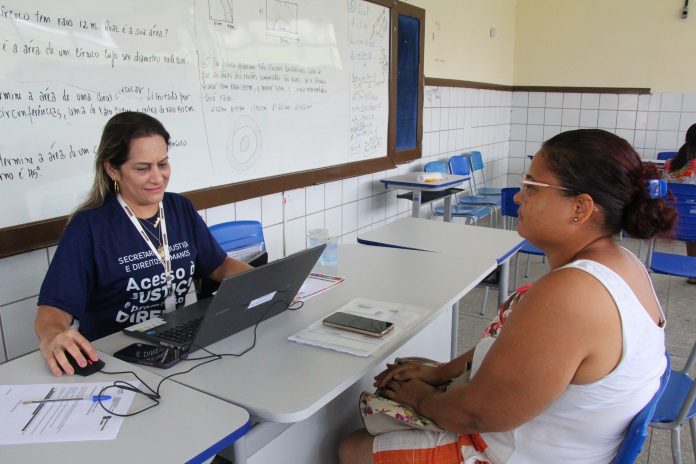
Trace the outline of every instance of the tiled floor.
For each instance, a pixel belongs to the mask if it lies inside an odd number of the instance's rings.
[[[688,285],[684,279],[660,275],[651,274],[658,297],[667,316],[667,346],[672,359],[672,364],[675,369],[682,369],[696,336],[696,285]],[[460,327],[459,350],[463,352],[473,346],[483,329],[494,315],[496,310],[497,292],[490,290],[484,317],[479,315],[484,293],[483,289],[476,288],[460,301]],[[652,431],[642,453],[636,462],[640,464],[672,464],[669,431],[657,430]],[[541,257],[531,256],[528,278],[523,277],[527,256],[520,256],[520,270],[517,283],[518,287],[534,280],[549,271],[547,264],[542,262]],[[688,426],[682,428],[681,437],[683,464],[695,464]],[[657,250],[684,253],[683,243],[660,242]],[[636,253],[639,251],[639,241],[625,238],[621,244]],[[511,278],[510,287],[514,289],[512,280],[515,270],[514,258],[511,267]],[[647,246],[643,245],[640,258],[644,259],[647,252]]]

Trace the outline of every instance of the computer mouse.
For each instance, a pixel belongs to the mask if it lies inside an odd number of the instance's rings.
[[[77,362],[70,353],[66,351],[65,354],[69,362],[73,368],[76,375],[84,376],[88,376],[97,372],[101,370],[105,365],[104,361],[100,359],[96,361],[91,360],[87,354],[83,353],[83,355],[87,361],[87,365],[84,367],[80,367]]]

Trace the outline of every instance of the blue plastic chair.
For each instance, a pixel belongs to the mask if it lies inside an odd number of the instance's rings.
[[[480,219],[490,214],[490,210],[486,207],[480,206],[465,206],[457,204],[451,206],[450,212],[453,217],[465,217],[465,223],[469,223],[470,219],[474,223]],[[433,161],[425,164],[424,169],[425,172],[434,172],[449,173],[449,171],[447,163],[443,161]],[[431,202],[431,208],[434,215],[439,216],[444,216],[444,206],[434,206]]]
[[[260,222],[256,221],[247,221],[233,221],[214,225],[209,227],[210,232],[225,251],[231,256],[237,259],[247,262],[263,254],[266,250],[262,226]]]
[[[678,153],[677,151],[665,151],[661,152],[657,152],[657,160],[667,160],[676,157]]]
[[[659,400],[650,427],[671,430],[671,436],[672,458],[674,463],[682,464],[680,437],[680,430],[684,419],[689,421],[694,457],[696,461],[696,383],[688,374],[696,360],[696,343],[695,343],[684,367],[681,371],[672,370],[664,393]]]
[[[232,221],[214,225],[209,227],[210,232],[226,253],[230,256],[245,262],[254,267],[265,265],[268,261],[262,225],[257,221]],[[204,275],[197,275],[196,282],[196,293],[199,300],[210,296],[219,288],[219,283]]]
[[[696,185],[684,184],[671,184],[667,186],[675,198],[674,206],[678,209],[678,219],[675,236],[676,241],[696,242]],[[696,278],[696,257],[659,252],[655,252],[655,238],[650,243],[648,254],[647,266],[652,272],[689,278]]]
[[[465,195],[457,194],[457,203],[464,206],[485,206],[491,210],[491,226],[496,227],[497,211],[501,203],[500,197],[493,196],[471,195]],[[474,191],[471,184],[471,173],[468,158],[463,155],[454,155],[448,161],[449,171],[453,174],[467,177],[468,187],[469,191]]]
[[[614,464],[633,464],[641,451],[648,434],[648,430],[659,403],[665,397],[672,374],[671,365],[669,354],[666,353],[667,365],[665,371],[662,375],[659,388],[647,405],[637,414],[631,422],[628,427],[623,441],[614,460]]]
[[[471,170],[474,186],[475,191],[477,195],[495,195],[493,196],[501,195],[501,189],[488,187],[482,155],[480,151],[472,151],[467,154]],[[482,187],[478,187],[476,183],[475,175],[477,171],[480,171],[483,184]]]
[[[514,221],[518,216],[518,206],[514,201],[515,194],[521,190],[515,186],[501,189],[501,214],[503,218],[504,228],[510,230],[514,230]],[[528,278],[530,255],[544,256],[544,252],[540,249],[530,243],[525,241],[525,243],[516,256],[515,261],[515,274],[513,284],[514,289],[517,285],[517,277],[519,266],[519,258],[521,252],[527,255],[526,269],[523,277]]]

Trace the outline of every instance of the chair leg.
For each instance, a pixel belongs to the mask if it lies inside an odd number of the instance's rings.
[[[530,257],[532,255],[528,254],[527,255],[526,267],[524,277],[527,278],[529,277]]]
[[[518,275],[519,261],[520,254],[521,253],[517,252],[515,258],[515,270],[513,284],[512,288],[517,290],[517,279]]]
[[[671,430],[672,459],[674,464],[682,464],[681,452],[680,441],[680,435],[681,425]]]
[[[487,303],[488,296],[489,290],[489,286],[486,285],[484,288],[484,295],[482,305],[479,314],[484,316]]]
[[[694,455],[694,459],[696,463],[696,417],[693,417],[689,419],[690,430],[692,443],[692,451]]]

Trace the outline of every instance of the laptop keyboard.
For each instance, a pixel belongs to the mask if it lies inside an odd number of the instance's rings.
[[[198,317],[200,318],[193,319],[183,324],[158,333],[157,336],[161,339],[174,342],[182,345],[186,345],[190,344],[198,330],[203,317]]]

